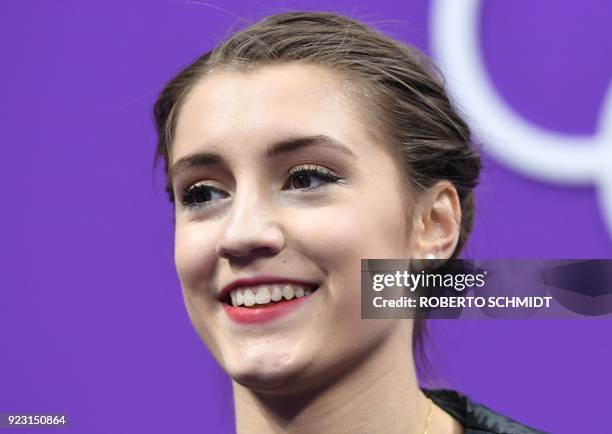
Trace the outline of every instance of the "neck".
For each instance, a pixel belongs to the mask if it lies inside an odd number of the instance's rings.
[[[410,348],[412,330],[402,321],[400,327],[378,348],[360,362],[351,367],[350,371],[315,390],[291,394],[281,394],[259,393],[233,382],[237,434],[287,433],[298,434],[315,432],[322,434],[344,432],[358,433],[383,432],[391,434],[422,434],[428,409],[426,400],[418,386]]]

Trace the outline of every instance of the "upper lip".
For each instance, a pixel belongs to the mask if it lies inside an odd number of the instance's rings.
[[[269,275],[260,275],[249,277],[241,278],[233,281],[223,287],[219,295],[219,299],[222,301],[226,298],[231,291],[239,287],[251,287],[264,284],[294,284],[308,286],[314,289],[318,286],[315,282],[300,279]]]

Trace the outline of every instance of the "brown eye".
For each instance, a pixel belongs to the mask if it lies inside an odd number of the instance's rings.
[[[204,207],[208,206],[216,200],[224,198],[229,195],[221,190],[206,184],[195,184],[185,190],[181,201],[184,206],[189,207]]]
[[[320,166],[314,165],[309,165],[307,166],[298,166],[290,171],[287,183],[287,189],[291,190],[314,189],[329,183],[334,183],[341,179],[341,178],[333,174],[328,170]]]
[[[293,177],[291,181],[292,187],[297,189],[310,187],[312,183],[312,175],[303,173],[299,173],[294,176]]]

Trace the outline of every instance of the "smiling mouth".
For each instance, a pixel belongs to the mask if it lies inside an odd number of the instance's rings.
[[[227,305],[234,307],[248,308],[253,309],[276,305],[285,302],[309,296],[314,292],[318,290],[318,285],[306,285],[291,283],[278,283],[274,284],[265,284],[249,287],[236,288],[229,293],[223,301]]]

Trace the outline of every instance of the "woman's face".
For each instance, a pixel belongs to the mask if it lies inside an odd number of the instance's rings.
[[[365,258],[402,258],[411,256],[410,221],[405,214],[400,173],[381,143],[376,142],[367,125],[359,121],[359,107],[347,81],[325,68],[305,65],[289,64],[262,67],[248,72],[214,71],[191,90],[180,112],[170,159],[170,177],[176,199],[175,261],[191,323],[222,367],[240,384],[259,390],[305,389],[342,372],[401,329],[406,333],[405,321],[360,319],[360,259]]]

